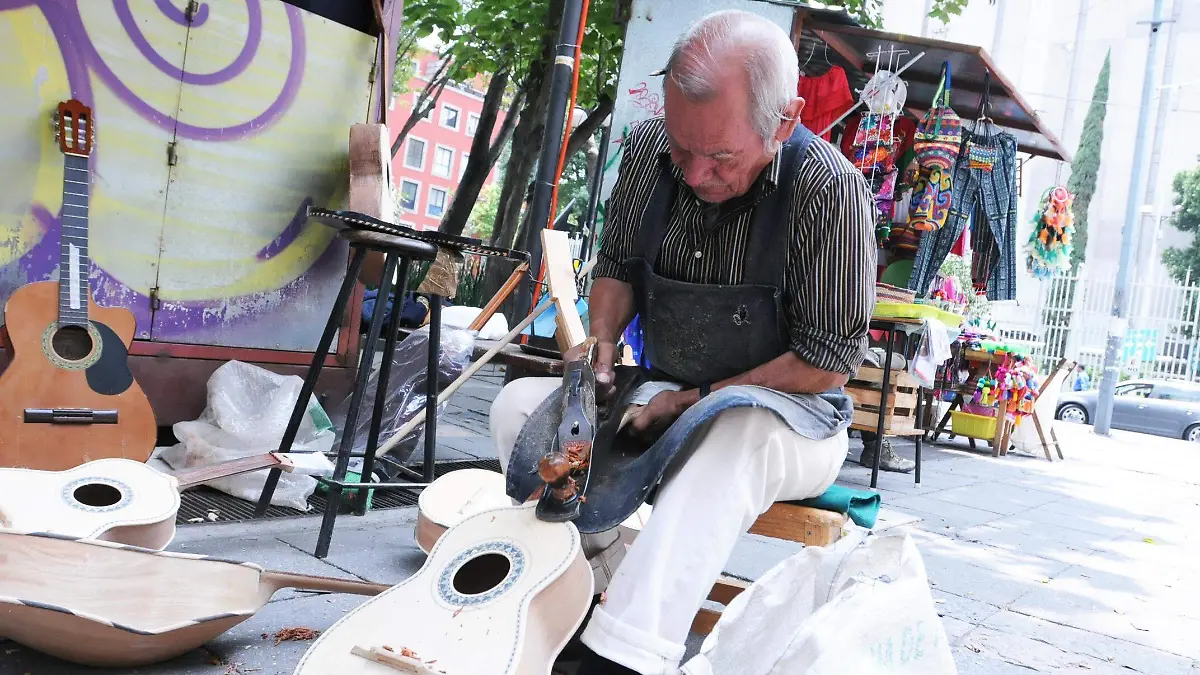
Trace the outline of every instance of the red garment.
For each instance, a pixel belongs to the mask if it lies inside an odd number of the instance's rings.
[[[962,234],[952,248],[951,253],[961,257],[965,257],[969,241],[970,231],[970,227],[963,228]]]
[[[801,122],[813,132],[818,134],[854,105],[855,100],[852,94],[844,71],[841,67],[833,66],[823,75],[812,77],[799,77],[798,95],[806,101],[801,114]],[[831,132],[826,132],[822,137],[826,141],[830,140]]]

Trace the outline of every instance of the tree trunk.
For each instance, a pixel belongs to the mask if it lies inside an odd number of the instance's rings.
[[[523,207],[526,203],[527,192],[537,160],[544,129],[551,81],[548,76],[555,53],[557,28],[562,16],[564,0],[550,0],[547,15],[547,30],[543,37],[541,57],[531,63],[521,87],[527,94],[514,132],[511,150],[499,199],[491,244],[496,246],[512,247],[521,229]],[[502,264],[496,259],[491,261],[486,270],[482,296],[491,297],[511,274],[512,265]],[[506,302],[501,311],[511,312],[511,302]]]
[[[492,168],[495,155],[491,153],[492,136],[509,79],[509,72],[505,69],[493,75],[486,93],[467,165],[462,175],[450,205],[439,225],[439,231],[453,235],[461,235],[485,181]]]
[[[443,60],[434,76],[428,81],[401,130],[391,147],[391,157],[395,157],[407,136],[420,120],[427,114],[433,110],[446,85],[457,68],[451,65],[448,57]]]

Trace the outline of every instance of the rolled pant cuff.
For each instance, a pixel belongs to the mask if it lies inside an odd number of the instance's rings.
[[[609,660],[634,670],[643,675],[671,675],[677,672],[678,665],[685,653],[685,645],[671,642],[620,621],[605,612],[601,606],[596,606],[580,640],[595,653]]]

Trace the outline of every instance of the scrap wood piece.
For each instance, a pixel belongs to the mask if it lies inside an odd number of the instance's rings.
[[[320,635],[320,631],[304,627],[290,627],[282,629],[274,634],[276,647],[284,641],[309,641],[314,639]]]
[[[549,287],[549,295],[556,309],[556,340],[561,351],[565,351],[584,342],[588,337],[575,304],[579,297],[569,237],[565,232],[546,229],[541,232],[543,252],[543,258],[546,268],[545,277]]]

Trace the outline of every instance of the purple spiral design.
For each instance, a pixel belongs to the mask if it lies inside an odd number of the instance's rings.
[[[294,102],[303,78],[306,42],[300,10],[291,4],[285,5],[292,45],[289,69],[277,97],[261,114],[246,122],[226,127],[203,127],[183,122],[148,105],[111,71],[89,38],[78,9],[79,0],[0,0],[0,12],[36,6],[42,13],[58,42],[72,97],[95,108],[90,76],[94,72],[122,101],[143,118],[178,137],[215,141],[234,141],[254,134],[276,122]],[[153,49],[136,23],[127,0],[112,0],[116,16],[139,52],[161,72],[190,85],[209,86],[224,83],[245,72],[260,46],[263,28],[261,1],[247,0],[248,26],[247,42],[232,63],[213,73],[191,73],[166,61]],[[226,308],[240,301],[273,306],[309,292],[311,283],[303,277],[290,281],[280,289],[234,298],[182,303],[166,303],[155,318],[155,337],[159,339],[184,335],[191,329],[230,323]],[[59,218],[40,204],[34,204],[31,211],[44,232],[40,241],[18,262],[24,276],[31,280],[48,278],[57,262]],[[90,275],[97,300],[133,308],[138,321],[138,337],[149,337],[150,321],[147,297],[125,286],[93,262]],[[333,239],[308,270],[308,279],[332,278],[341,267],[344,249]],[[257,257],[261,260],[272,258],[293,241],[300,230],[295,219]],[[168,19],[179,25],[188,25],[186,14],[167,0],[155,0],[156,7]],[[190,25],[194,29],[206,24],[211,14],[208,4],[201,3]],[[99,171],[101,147],[94,150],[91,159],[92,172]]]
[[[231,64],[214,73],[201,74],[188,72],[171,64],[155,51],[137,24],[130,9],[128,0],[114,0],[114,9],[121,24],[141,54],[161,72],[175,79],[180,79],[185,83],[199,85],[214,85],[226,82],[243,73],[254,57],[262,38],[262,12],[258,0],[247,0],[248,22],[248,35],[241,51]],[[187,26],[186,16],[166,0],[157,0],[157,5],[171,20]],[[208,19],[208,5],[200,5],[203,11],[203,21],[199,10],[191,28],[196,28]]]

